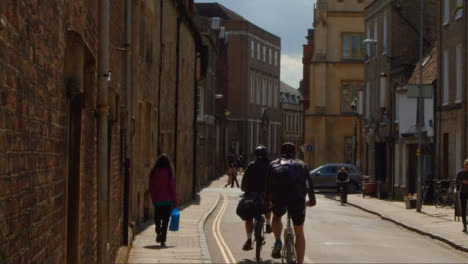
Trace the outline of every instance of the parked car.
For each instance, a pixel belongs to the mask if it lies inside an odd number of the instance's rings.
[[[350,179],[350,183],[348,187],[349,192],[358,192],[361,188],[361,184],[363,177],[362,173],[358,167],[352,164],[325,164],[314,169],[310,171],[310,175],[313,179],[314,187],[317,189],[336,189],[336,176],[341,167],[345,167],[349,175]]]

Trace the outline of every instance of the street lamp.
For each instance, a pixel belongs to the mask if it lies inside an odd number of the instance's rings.
[[[375,158],[376,160],[375,153],[376,130],[377,124],[376,126],[377,103],[377,82],[378,84],[377,78],[378,67],[377,44],[377,40],[371,39],[365,39],[362,43],[366,45],[370,45],[373,44],[374,50],[374,87],[373,106],[373,110],[371,113],[371,128],[369,132],[370,138],[371,151],[372,163],[371,163],[373,170],[372,169],[373,178],[377,180],[377,195],[380,199],[380,177],[377,179],[375,163]]]

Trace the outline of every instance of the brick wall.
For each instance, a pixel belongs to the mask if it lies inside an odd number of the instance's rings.
[[[67,263],[67,254],[78,263],[96,263],[97,257],[97,224],[97,113],[96,108],[97,74],[97,51],[98,1],[82,0],[64,2],[56,0],[41,1],[5,0],[0,3],[0,263]],[[173,151],[175,82],[175,28],[178,11],[173,0],[145,1],[133,0],[132,26],[133,36],[130,47],[132,55],[132,108],[130,112],[135,124],[135,129],[129,150],[131,154],[130,220],[139,223],[151,214],[148,187],[148,174],[157,156],[157,112],[164,111],[161,135],[173,135],[160,139],[166,152]],[[123,230],[128,230],[123,225],[123,162],[122,117],[125,113],[124,72],[125,45],[124,40],[124,1],[112,1],[110,13],[110,70],[112,74],[109,84],[109,239],[110,247],[109,258],[112,262],[122,244]],[[179,160],[183,161],[178,171],[181,199],[186,201],[191,195],[192,163],[184,161],[192,159],[193,81],[195,41],[189,29],[183,28],[182,65],[186,65],[181,72],[181,99],[179,125]],[[160,54],[163,55],[162,96],[158,98]],[[164,32],[163,49],[160,53],[160,17],[164,13],[163,28]],[[82,95],[71,95],[70,88],[83,88]],[[167,9],[159,10],[161,1]],[[158,99],[163,103],[159,109]]]

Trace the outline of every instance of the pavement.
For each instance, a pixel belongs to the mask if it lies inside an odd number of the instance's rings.
[[[368,197],[364,198],[359,194],[350,194],[348,197],[348,204],[355,207],[378,216],[385,220],[392,222],[407,229],[443,242],[451,246],[456,249],[464,252],[468,252],[468,234],[462,232],[463,227],[460,219],[455,221],[453,208],[436,208],[435,206],[425,205],[422,208],[421,213],[416,212],[416,209],[406,209],[405,203],[401,201],[383,200]],[[336,199],[335,196],[328,196],[329,198]]]
[[[155,240],[154,224],[150,221],[146,223],[146,227],[136,235],[129,254],[128,263],[212,263],[204,231],[205,222],[215,209],[220,197],[216,189],[222,187],[226,181],[226,177],[221,177],[199,193],[196,200],[181,207],[180,228],[178,232],[168,232],[167,247],[161,248]],[[461,251],[468,252],[468,234],[462,232],[462,225],[460,221],[454,221],[453,209],[445,208],[436,208],[432,206],[423,206],[421,213],[417,213],[414,209],[406,209],[404,202],[384,200],[366,197],[356,194],[349,194],[347,204],[378,216],[383,219],[394,223],[407,229],[443,242]],[[336,200],[335,196],[324,195],[329,198]]]
[[[185,205],[180,208],[180,214],[179,231],[175,232],[168,231],[166,246],[164,248],[155,242],[155,226],[152,220],[147,222],[139,233],[135,237],[129,256],[127,263],[211,263],[211,257],[209,253],[203,228],[206,220],[214,210],[219,200],[219,194],[210,191],[211,186],[221,187],[226,181],[225,176],[219,180],[212,182],[210,186],[202,190],[197,197],[197,199]]]

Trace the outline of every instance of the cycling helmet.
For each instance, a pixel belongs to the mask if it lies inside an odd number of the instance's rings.
[[[282,144],[280,150],[282,155],[286,157],[291,158],[295,156],[296,152],[296,147],[293,143],[289,142],[287,142]]]
[[[267,157],[268,153],[268,150],[266,146],[260,145],[256,147],[255,152],[255,156],[258,158],[263,158]]]

